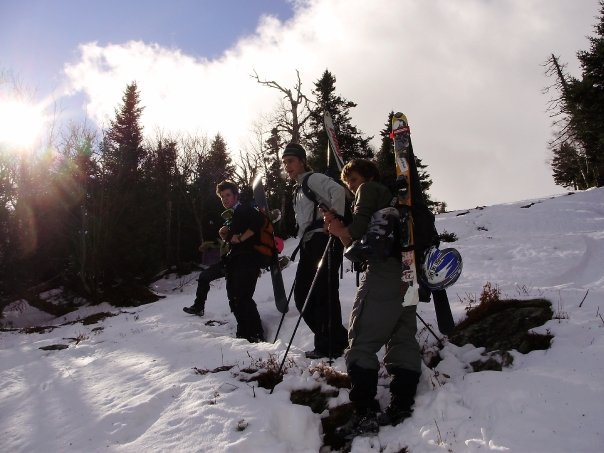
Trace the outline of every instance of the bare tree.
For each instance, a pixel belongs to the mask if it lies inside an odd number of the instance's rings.
[[[300,143],[302,134],[301,132],[305,124],[310,117],[310,110],[309,106],[312,102],[302,91],[302,84],[299,71],[296,69],[297,81],[292,89],[288,88],[273,80],[261,79],[255,70],[252,77],[260,84],[280,91],[283,95],[281,105],[277,113],[275,121],[275,127],[281,132],[291,134],[291,142]]]

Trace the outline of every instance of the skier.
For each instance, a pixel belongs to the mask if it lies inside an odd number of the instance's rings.
[[[294,299],[299,312],[303,307],[323,253],[328,242],[328,235],[323,226],[323,217],[316,203],[305,195],[302,186],[304,180],[317,200],[340,215],[344,215],[345,199],[345,189],[331,178],[321,173],[313,173],[306,163],[306,150],[298,143],[290,143],[285,147],[282,157],[283,167],[289,178],[297,182],[294,194],[294,211],[300,237],[300,258],[295,278]],[[339,281],[338,270],[342,261],[342,245],[336,240],[331,251],[331,275],[326,264],[322,267],[303,315],[304,320],[314,334],[314,350],[305,352],[307,358],[315,359],[330,356],[334,358],[341,356],[347,345],[347,330],[343,327],[339,295]]]
[[[237,324],[236,338],[246,338],[251,343],[264,341],[264,333],[258,311],[253,296],[263,259],[253,246],[258,242],[258,233],[263,223],[262,215],[250,205],[239,202],[239,191],[237,185],[230,181],[223,181],[217,185],[216,192],[226,210],[223,214],[226,221],[219,231],[219,235],[229,246],[229,251],[217,265],[211,266],[200,274],[196,299],[193,306],[182,308],[185,312],[194,314],[203,315],[205,302],[211,281],[225,276],[227,293],[230,308],[236,318]]]
[[[400,241],[396,235],[392,245],[382,254],[369,254],[363,264],[364,270],[350,317],[349,330],[349,346],[345,353],[345,360],[352,387],[349,395],[354,407],[352,419],[337,432],[346,439],[356,435],[377,433],[380,425],[390,424],[395,425],[410,416],[421,371],[421,360],[419,346],[416,340],[416,306],[402,307],[403,297],[401,285],[401,256]],[[357,158],[346,164],[342,170],[341,178],[355,195],[352,222],[346,227],[332,212],[324,211],[324,218],[331,234],[339,238],[343,245],[347,247],[364,236],[369,231],[371,217],[378,211],[390,207],[393,196],[390,190],[379,182],[379,170],[373,162]],[[385,366],[392,378],[390,385],[391,402],[383,413],[378,415],[380,408],[376,399],[379,364],[376,354],[384,344],[386,348],[384,359]]]

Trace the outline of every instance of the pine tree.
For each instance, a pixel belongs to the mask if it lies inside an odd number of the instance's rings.
[[[195,184],[199,193],[199,199],[200,211],[202,214],[202,235],[204,240],[214,240],[218,235],[218,230],[221,226],[220,219],[220,215],[223,210],[222,204],[216,195],[215,190],[218,183],[224,180],[232,180],[234,176],[235,170],[225,141],[221,135],[217,134],[211,143],[207,154],[200,156],[197,166],[197,177]]]
[[[330,158],[330,169],[327,168],[327,159],[329,154],[327,151],[328,141],[323,122],[323,115],[325,111],[329,112],[332,118],[345,163],[353,158],[362,158],[371,159],[374,155],[369,143],[372,137],[364,137],[361,131],[351,124],[350,109],[356,107],[355,103],[335,94],[336,78],[326,69],[322,76],[315,84],[314,94],[316,98],[316,107],[311,110],[310,125],[310,131],[305,138],[309,146],[309,164],[315,171],[324,172],[328,170],[330,175],[337,175],[338,171],[334,161]]]
[[[394,154],[394,147],[392,139],[390,137],[392,118],[394,113],[390,111],[387,122],[384,127],[380,132],[381,140],[381,145],[379,150],[376,155],[375,160],[377,166],[380,171],[382,182],[394,192],[396,184],[396,172]]]
[[[553,150],[553,158],[551,164],[553,172],[554,182],[558,185],[576,190],[583,190],[589,187],[588,179],[587,175],[589,170],[587,160],[585,155],[567,142],[563,142],[560,146]]]
[[[552,167],[555,182],[566,186],[589,187],[604,185],[604,111],[604,1],[600,0],[600,22],[595,26],[596,36],[590,38],[590,50],[576,53],[582,67],[582,78],[578,79],[567,75],[564,70],[564,65],[560,64],[557,57],[553,53],[546,63],[548,75],[554,76],[557,81],[553,86],[560,95],[550,102],[550,110],[553,111],[552,117],[557,118],[553,125],[558,128],[550,145],[553,154]],[[564,176],[562,172],[573,172]]]
[[[577,107],[575,111],[575,121],[579,126],[579,135],[585,146],[586,153],[596,173],[596,183],[598,187],[604,186],[604,0],[600,0],[600,21],[595,25],[596,36],[589,36],[590,46],[589,51],[579,51],[577,55],[582,69],[582,79],[573,81],[573,89],[577,103]]]
[[[267,196],[268,203],[271,208],[278,208],[281,212],[281,221],[275,224],[275,233],[279,236],[285,238],[295,234],[295,219],[293,209],[291,194],[293,190],[294,182],[282,176],[282,167],[280,154],[287,142],[281,136],[277,128],[271,129],[270,137],[266,140],[264,148],[264,156]]]
[[[155,214],[145,192],[144,174],[141,168],[146,155],[143,145],[142,127],[140,121],[143,109],[140,105],[137,83],[133,82],[126,87],[120,108],[116,110],[116,115],[104,137],[101,148],[102,178],[103,194],[97,201],[98,205],[97,214],[102,220],[101,239],[104,243],[102,261],[105,282],[109,283],[116,278],[126,281],[149,277],[156,271],[159,264],[157,255],[154,251],[155,237],[151,220]]]

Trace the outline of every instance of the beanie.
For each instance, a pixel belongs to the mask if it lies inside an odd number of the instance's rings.
[[[294,156],[299,158],[302,160],[306,160],[306,152],[303,146],[299,144],[295,143],[290,143],[288,144],[287,144],[283,153],[282,157],[290,156]]]

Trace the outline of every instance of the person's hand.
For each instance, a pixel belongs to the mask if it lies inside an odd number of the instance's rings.
[[[341,220],[334,216],[328,222],[328,230],[333,236],[340,237],[348,233],[346,228]],[[325,217],[326,221],[327,223],[327,217]]]
[[[328,210],[322,210],[324,221],[324,222],[328,224],[332,222],[333,220],[337,218],[336,214],[332,211]]]

